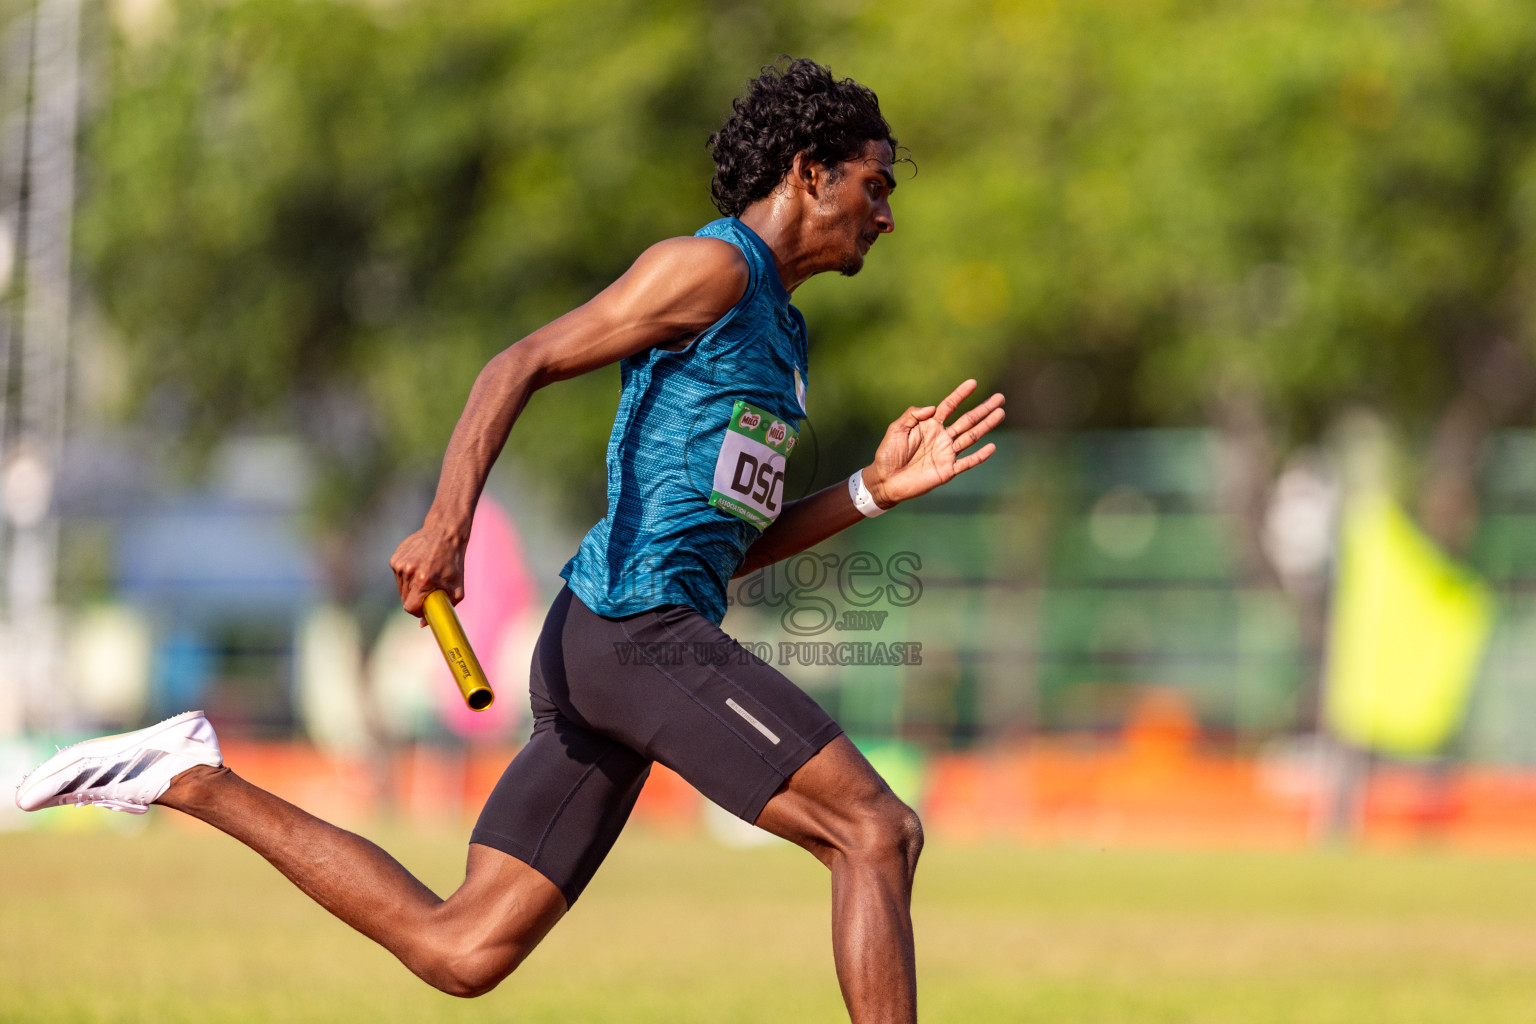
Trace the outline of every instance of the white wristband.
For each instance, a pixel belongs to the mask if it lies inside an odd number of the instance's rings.
[[[848,481],[849,492],[855,506],[862,515],[867,518],[873,518],[888,510],[879,506],[865,485],[862,477],[863,469],[854,472]]]

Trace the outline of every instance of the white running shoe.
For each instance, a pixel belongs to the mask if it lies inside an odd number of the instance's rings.
[[[93,805],[140,815],[166,790],[175,776],[196,765],[221,766],[222,758],[216,734],[202,711],[189,711],[144,729],[85,741],[59,751],[26,777],[16,788],[16,805],[26,812],[63,804]]]

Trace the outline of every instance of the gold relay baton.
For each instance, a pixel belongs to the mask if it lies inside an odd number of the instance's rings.
[[[424,614],[450,670],[453,674],[467,706],[474,711],[483,711],[493,703],[494,695],[446,592],[436,589],[425,598]]]

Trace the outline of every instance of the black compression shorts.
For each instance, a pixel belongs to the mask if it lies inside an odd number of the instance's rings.
[[[819,705],[778,671],[757,658],[692,608],[671,605],[613,620],[591,612],[567,587],[555,599],[535,650],[530,681],[534,728],[530,740],[504,772],[479,817],[470,841],[498,849],[532,866],[559,888],[572,905],[605,858],[630,814],[654,760],[673,769],[709,799],[750,823],[789,776],[842,731]]]

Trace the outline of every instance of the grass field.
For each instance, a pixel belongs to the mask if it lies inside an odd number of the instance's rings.
[[[226,839],[153,822],[141,835],[38,833],[0,835],[0,1021],[207,1021],[832,1022],[844,1019],[830,961],[824,871],[807,856],[785,846],[730,851],[708,840],[630,831],[584,898],[517,975],[480,1001],[462,1002],[426,989],[386,954],[317,909],[254,855]],[[1098,1024],[1110,1022],[1527,1024],[1536,1017],[1536,862],[1433,854],[1254,854],[957,847],[931,842],[920,873],[916,905],[923,1018],[930,1021]],[[369,832],[442,893],[456,884],[463,856],[461,832],[421,835],[384,827]]]

